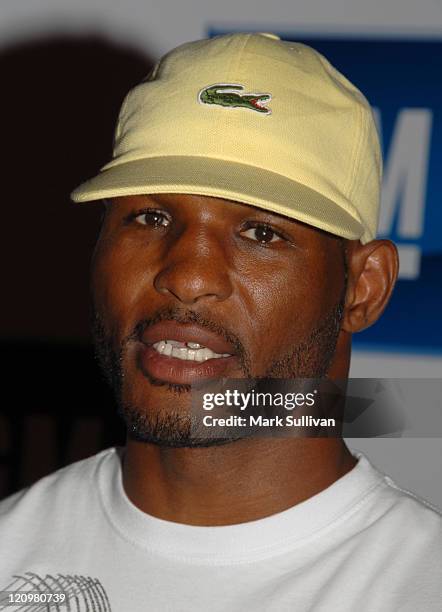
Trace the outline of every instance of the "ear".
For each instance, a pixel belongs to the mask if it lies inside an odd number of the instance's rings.
[[[361,331],[376,322],[384,310],[389,300],[397,278],[399,267],[398,253],[395,245],[390,240],[374,240],[364,245],[357,241],[349,241],[347,251],[348,280],[345,311],[342,323],[342,329],[351,333]]]

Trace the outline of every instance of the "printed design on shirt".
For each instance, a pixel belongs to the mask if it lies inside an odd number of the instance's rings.
[[[0,602],[0,610],[27,612],[112,612],[106,592],[99,580],[88,576],[63,574],[52,575],[48,574],[44,577],[32,572],[27,572],[22,575],[13,575],[11,583],[1,589]],[[30,602],[23,602],[26,594],[33,597],[35,593],[41,596]],[[46,596],[46,601],[42,601],[41,595],[53,593],[53,595],[50,602]],[[10,593],[14,594],[12,600],[16,599],[16,603],[11,603]],[[64,598],[53,596],[61,593],[65,594]]]
[[[207,86],[200,91],[198,95],[198,100],[201,104],[216,105],[228,108],[244,108],[267,115],[271,115],[271,109],[265,106],[272,98],[271,94],[267,93],[240,93],[246,88],[240,84],[232,84],[220,83]]]

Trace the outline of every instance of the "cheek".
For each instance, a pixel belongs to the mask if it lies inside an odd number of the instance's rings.
[[[317,249],[313,257],[311,253],[303,253],[274,265],[270,262],[264,263],[258,267],[251,267],[242,274],[241,289],[242,312],[249,317],[248,325],[251,332],[251,348],[256,354],[256,359],[260,360],[267,354],[275,355],[283,353],[308,337],[313,329],[317,327],[322,319],[336,304],[340,297],[339,285],[336,281],[334,266],[330,267],[327,257]]]
[[[136,307],[142,303],[146,307],[146,302],[142,298],[142,294],[152,282],[152,273],[148,266],[143,264],[142,258],[135,256],[135,251],[124,241],[114,241],[112,244],[105,242],[98,249],[92,265],[91,284],[95,308],[105,322],[107,328],[121,338],[131,332],[134,324],[138,321]]]

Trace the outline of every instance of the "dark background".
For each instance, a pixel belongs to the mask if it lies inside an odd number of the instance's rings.
[[[111,156],[113,132],[121,103],[127,91],[150,71],[153,62],[133,49],[118,46],[102,38],[88,36],[43,39],[0,50],[0,72],[2,80],[0,103],[1,114],[2,310],[0,340],[3,351],[3,389],[0,408],[0,498],[29,484],[57,468],[90,455],[105,447],[124,442],[124,428],[117,416],[112,394],[103,380],[94,358],[89,329],[90,308],[89,273],[90,260],[99,230],[102,211],[102,203],[73,204],[68,197],[72,189],[95,173]]]

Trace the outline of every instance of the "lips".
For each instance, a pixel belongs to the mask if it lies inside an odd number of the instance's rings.
[[[185,343],[190,342],[201,344],[216,353],[221,354],[228,353],[232,356],[236,352],[232,344],[228,342],[216,334],[195,324],[183,324],[169,319],[169,321],[162,321],[151,326],[144,332],[141,339],[144,344],[151,345],[162,340],[174,340]]]
[[[139,354],[139,366],[145,375],[149,375],[158,380],[176,384],[191,384],[199,381],[226,376],[238,362],[233,345],[218,335],[195,324],[182,324],[170,320],[157,323],[147,328],[141,337],[141,350]],[[167,356],[158,352],[152,345],[162,340],[173,340],[184,343],[197,343],[218,354],[226,354],[230,356],[210,358],[202,362],[181,359],[171,356]]]

